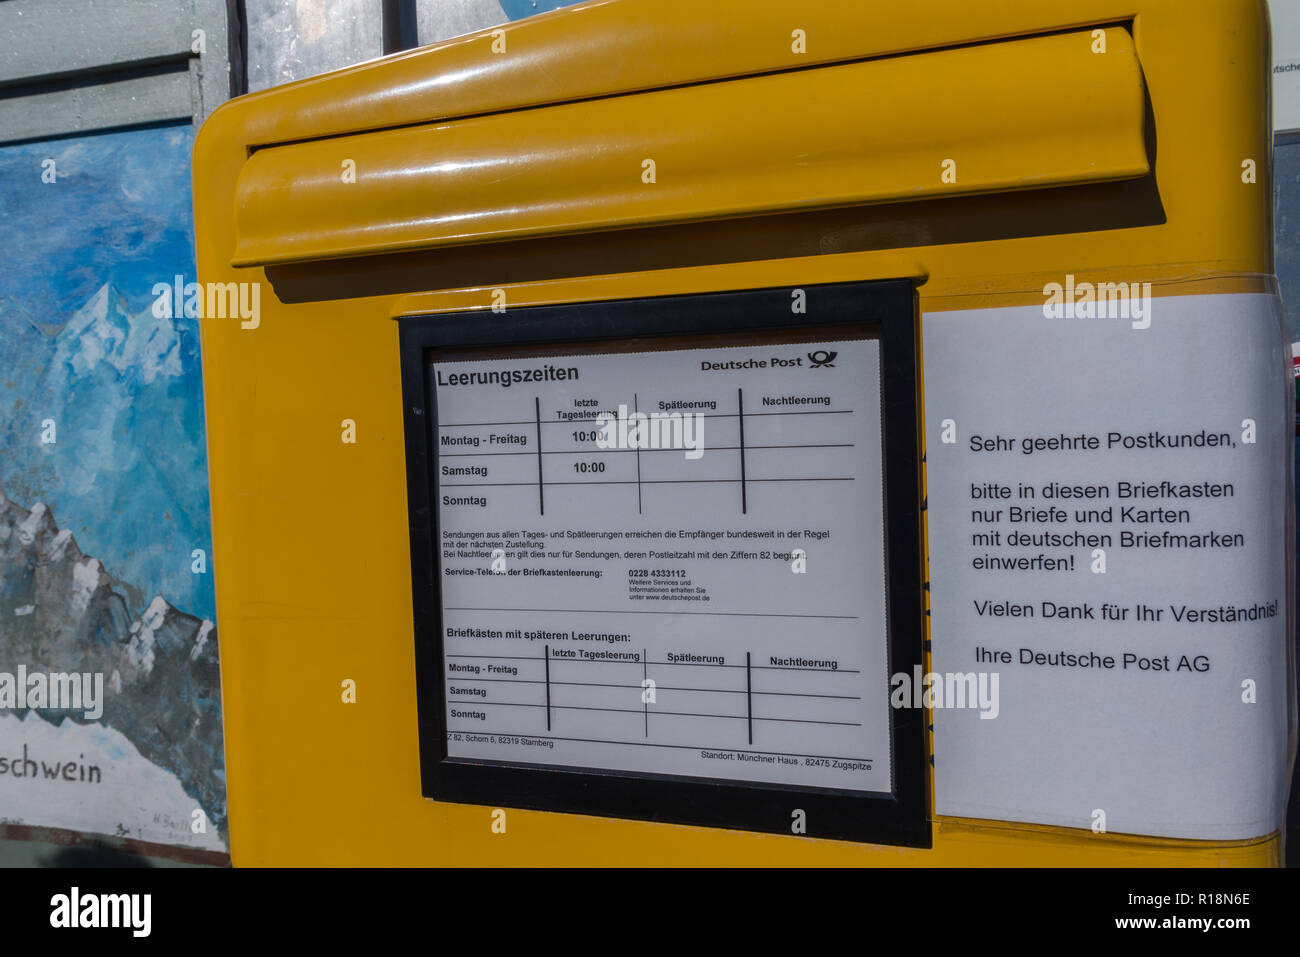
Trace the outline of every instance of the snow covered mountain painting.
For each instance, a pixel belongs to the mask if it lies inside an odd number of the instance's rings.
[[[12,675],[20,663],[28,673],[103,674],[102,714],[92,721],[77,713],[42,713],[29,707],[0,713],[0,750],[14,763],[32,761],[34,770],[0,775],[0,818],[26,823],[46,823],[51,806],[71,817],[57,824],[130,836],[152,843],[176,843],[220,851],[225,830],[224,775],[220,760],[221,722],[217,636],[213,623],[184,613],[156,594],[136,617],[108,570],[83,551],[40,502],[29,509],[8,499],[0,487],[0,640],[5,648],[0,670]],[[202,811],[204,828],[194,831],[195,811]],[[151,782],[143,794],[142,779]]]
[[[22,400],[28,415],[8,418],[0,447],[13,456],[13,467],[0,471],[0,478],[15,497],[43,501],[57,489],[57,513],[82,541],[95,541],[95,552],[112,564],[121,580],[163,592],[176,604],[209,618],[214,614],[210,575],[193,574],[193,550],[202,549],[205,566],[210,534],[197,324],[193,320],[156,318],[149,306],[133,311],[117,288],[104,284],[75,312],[49,341],[52,351]],[[105,516],[118,516],[126,526],[103,538],[96,530]],[[55,442],[39,441],[43,423],[53,421]]]
[[[28,671],[103,672],[106,689],[104,715],[94,722],[39,710],[0,709],[0,757],[77,761],[100,770],[102,787],[91,788],[0,772],[0,823],[70,829],[209,850],[225,849],[224,765],[198,321],[155,314],[153,287],[178,275],[194,278],[189,158],[194,136],[188,125],[151,128],[0,148],[0,232],[8,261],[0,272],[0,674]],[[201,810],[206,828],[192,827],[194,810]]]

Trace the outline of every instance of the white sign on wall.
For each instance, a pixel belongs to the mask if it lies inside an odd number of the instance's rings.
[[[1280,828],[1286,787],[1288,724],[1288,513],[1291,436],[1289,358],[1275,298],[1267,295],[1157,296],[1142,319],[1048,318],[1042,306],[926,314],[924,322],[933,668],[937,671],[1000,673],[1000,711],[992,721],[971,710],[934,711],[936,811],[941,815],[1038,823],[1099,831],[1209,840],[1253,839]]]
[[[1269,0],[1273,39],[1273,110],[1275,131],[1300,130],[1300,0]]]
[[[690,776],[871,792],[891,791],[879,344],[873,339],[433,363],[429,376],[437,402],[437,494],[448,754],[453,758]]]

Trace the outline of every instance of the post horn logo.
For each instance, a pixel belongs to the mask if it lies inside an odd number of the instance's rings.
[[[812,368],[833,368],[835,359],[839,353],[833,351],[819,350],[806,354],[812,364]]]

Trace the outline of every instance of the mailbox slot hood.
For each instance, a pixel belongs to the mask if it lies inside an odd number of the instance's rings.
[[[1140,178],[1152,171],[1146,144],[1147,96],[1133,37],[1125,27],[1105,28],[1105,54],[1095,53],[1096,31],[1085,29],[557,104],[273,146],[253,150],[237,178],[235,266],[261,266],[642,226],[748,217],[785,212],[1034,189]]]

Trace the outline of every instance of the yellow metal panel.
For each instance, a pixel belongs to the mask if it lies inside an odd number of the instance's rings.
[[[245,143],[255,146],[488,113],[614,94],[988,41],[1088,26],[1127,22],[1142,14],[1201,17],[1234,32],[1233,25],[1259,23],[1265,15],[1265,0],[1086,0],[1002,0],[995,4],[958,3],[953,0],[916,0],[906,3],[806,0],[796,5],[753,1],[740,7],[698,0],[596,0],[241,98],[236,109],[245,115]],[[804,31],[805,52],[795,52],[794,30]]]
[[[1144,140],[1145,91],[1131,36],[1124,28],[1105,30],[1106,56],[1095,55],[1090,32],[1071,33],[579,103],[261,150],[252,156],[239,177],[237,267],[664,222],[731,217],[778,211],[1034,188],[1139,177],[1149,171]],[[355,177],[343,176],[344,160],[355,165]],[[1049,116],[1070,116],[1070,123],[1043,122]]]
[[[507,836],[491,834],[488,809],[432,803],[420,797],[404,461],[395,312],[487,309],[492,288],[503,287],[513,305],[906,276],[919,280],[921,309],[1010,304],[1068,270],[1084,277],[1119,267],[1171,294],[1199,277],[1201,289],[1247,286],[1272,271],[1267,25],[1260,0],[1078,0],[1074,2],[922,0],[908,4],[754,0],[740,14],[687,0],[606,0],[506,27],[507,53],[493,55],[486,33],[234,101],[207,122],[195,148],[196,227],[201,281],[266,281],[260,326],[205,318],[203,345],[225,712],[232,853],[237,864],[930,864],[1273,865],[1279,861],[1280,837],[1232,845],[1135,839],[1068,830],[938,819],[932,850],[905,849],[511,810]],[[485,130],[525,107],[982,41],[1129,22],[1147,88],[1147,144],[1155,169],[1137,181],[641,229],[627,232],[437,249],[348,263],[232,268],[242,237],[236,187],[255,148],[474,115]],[[321,193],[321,234],[355,237],[380,209],[343,210]],[[616,175],[596,157],[561,169],[557,192],[580,196],[583,176],[610,183]],[[692,105],[676,125],[705,137],[720,118]],[[908,183],[916,156],[894,153],[885,180]],[[485,132],[497,160],[530,146]],[[615,202],[631,210],[643,185],[635,175]],[[802,60],[789,45],[793,28],[806,29],[810,50]],[[705,217],[716,197],[701,189],[687,217]],[[421,199],[407,218],[438,218],[440,206]],[[1257,184],[1243,184],[1240,164],[1251,157],[1260,165]],[[357,681],[358,704],[340,704],[340,681]],[[357,445],[339,442],[343,418],[357,421]],[[1075,117],[1049,113],[1042,124],[1069,130]],[[1016,75],[1028,98],[1045,77]],[[797,169],[767,167],[770,184]],[[356,137],[335,140],[342,160]]]

